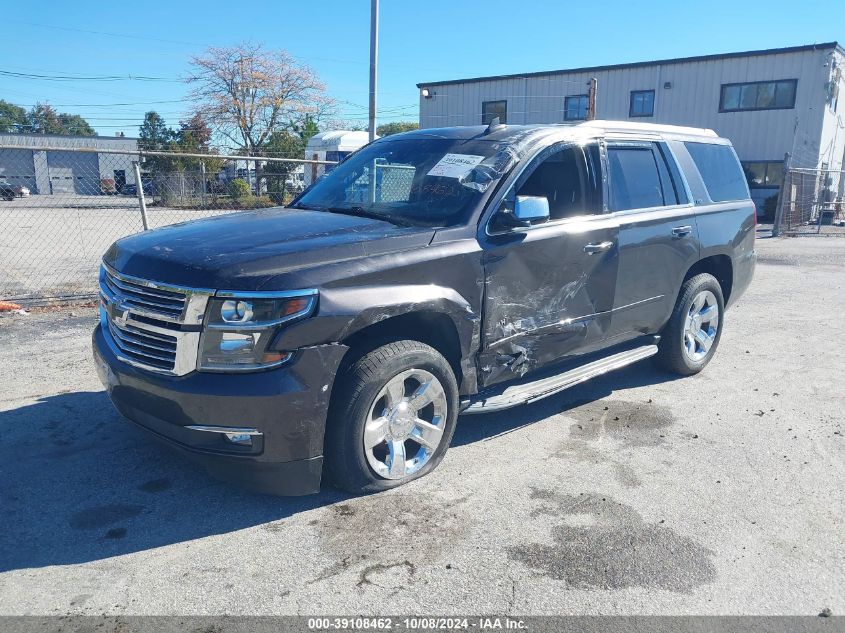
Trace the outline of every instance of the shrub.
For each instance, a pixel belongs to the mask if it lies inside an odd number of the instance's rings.
[[[777,194],[765,198],[763,206],[763,215],[767,217],[774,217],[776,211],[778,198]]]
[[[244,179],[234,179],[229,184],[229,192],[232,197],[238,200],[242,200],[251,196],[251,189],[249,184]]]

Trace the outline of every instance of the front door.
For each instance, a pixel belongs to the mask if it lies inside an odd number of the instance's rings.
[[[481,384],[485,386],[517,378],[569,356],[595,349],[604,340],[609,326],[618,266],[616,221],[603,212],[600,155],[597,145],[583,148],[577,146],[551,147],[541,153],[519,177],[504,198],[503,205],[510,205],[517,195],[543,196],[549,200],[550,217],[547,222],[525,228],[509,228],[498,225],[494,216],[489,223],[484,241],[485,295],[479,373]]]

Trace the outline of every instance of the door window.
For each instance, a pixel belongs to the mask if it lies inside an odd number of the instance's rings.
[[[610,182],[610,208],[614,211],[669,206],[687,202],[687,197],[682,185],[678,171],[673,164],[669,168],[663,151],[651,143],[646,145],[632,145],[610,146],[607,151]]]
[[[557,220],[602,212],[595,195],[596,184],[591,177],[595,171],[588,169],[588,157],[597,161],[597,147],[593,146],[587,149],[587,154],[579,147],[570,147],[553,153],[536,165],[526,179],[517,188],[516,194],[524,196],[541,196],[547,198],[549,204],[550,220]]]

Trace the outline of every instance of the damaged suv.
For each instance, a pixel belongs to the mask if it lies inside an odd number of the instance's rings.
[[[606,372],[652,356],[670,371],[689,376],[703,370],[719,346],[725,309],[744,292],[754,274],[755,211],[740,164],[730,143],[710,130],[597,121],[571,126],[504,126],[495,121],[489,126],[421,130],[380,139],[351,155],[285,207],[220,216],[142,233],[115,242],[102,258],[100,322],[92,337],[99,373],[117,409],[130,420],[204,463],[213,474],[280,495],[317,492],[324,471],[336,485],[354,492],[382,491],[427,474],[443,459],[460,413],[479,413],[535,401]]]

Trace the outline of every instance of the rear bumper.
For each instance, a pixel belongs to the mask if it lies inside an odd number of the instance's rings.
[[[333,379],[346,347],[341,345],[323,345],[300,350],[292,362],[274,370],[240,374],[193,373],[180,377],[163,376],[133,367],[117,359],[99,326],[93,332],[93,352],[99,375],[118,411],[157,438],[201,464],[215,477],[245,485],[254,490],[273,494],[296,495],[318,492],[320,486],[324,432]],[[232,444],[220,433],[190,429],[191,426],[248,428],[258,431],[249,446]]]

